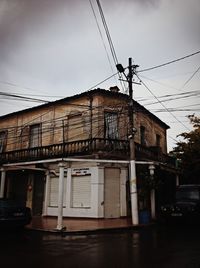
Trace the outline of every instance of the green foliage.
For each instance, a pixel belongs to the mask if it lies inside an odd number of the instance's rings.
[[[160,185],[161,185],[161,181],[155,172],[154,176],[151,176],[149,172],[148,165],[141,165],[137,167],[137,177],[138,183],[137,181],[138,187],[138,192],[139,206],[139,210],[150,209],[150,194],[151,190],[155,190],[159,189]]]
[[[189,132],[185,132],[180,134],[179,137],[183,137],[183,141],[178,142],[177,145],[172,152],[179,160],[180,165],[179,165],[182,171],[183,177],[183,181],[189,183],[200,183],[200,117],[198,117],[194,115],[189,115],[191,116],[188,116],[193,127],[193,130]]]

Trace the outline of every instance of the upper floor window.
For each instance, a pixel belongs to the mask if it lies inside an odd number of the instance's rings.
[[[146,130],[144,126],[140,126],[140,141],[141,145],[146,145],[146,137],[145,139]]]
[[[161,136],[157,134],[156,135],[156,146],[160,147],[161,143],[160,145],[161,141]]]
[[[30,128],[30,133],[29,144],[30,148],[36,147],[40,146],[41,142],[40,144],[41,134],[41,125],[39,124],[34,124],[36,125],[31,125]]]
[[[118,115],[117,113],[109,112],[105,112],[104,118],[105,122],[104,120],[105,132],[105,138],[112,139],[117,139],[119,138],[118,125]]]
[[[0,152],[1,154],[4,150],[6,144],[6,140],[7,132],[5,131],[1,131],[0,134]]]
[[[82,136],[84,132],[83,125],[83,120],[82,113],[80,112],[74,112],[68,116],[68,123],[66,127],[67,131],[65,135],[65,141],[67,140],[71,141],[78,140],[82,139],[81,134]]]

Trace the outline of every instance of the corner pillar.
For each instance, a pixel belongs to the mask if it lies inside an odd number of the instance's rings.
[[[63,224],[63,205],[64,189],[64,170],[65,164],[66,163],[62,162],[58,164],[59,170],[59,181],[58,198],[58,207],[57,224],[57,230],[62,231],[64,229]]]

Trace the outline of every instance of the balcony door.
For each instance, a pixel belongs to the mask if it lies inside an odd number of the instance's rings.
[[[105,138],[108,139],[117,139],[119,138],[118,125],[118,115],[117,113],[109,112],[105,112],[105,119],[104,123],[105,127]]]
[[[31,126],[30,127],[30,131],[29,146],[30,148],[39,147],[41,144],[40,140],[41,138],[41,126],[40,124],[36,124]]]
[[[70,141],[74,141],[82,139],[84,131],[83,128],[83,121],[82,114],[79,112],[75,112],[77,113],[71,114],[68,117],[68,139],[66,140]]]
[[[1,154],[4,150],[6,142],[6,133],[7,135],[6,131],[1,131],[0,134],[0,152]]]
[[[146,134],[146,130],[144,126],[140,126],[140,141],[141,145],[147,146],[146,145],[146,136],[145,138]]]

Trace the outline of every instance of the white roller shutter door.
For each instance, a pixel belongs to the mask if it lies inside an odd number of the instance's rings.
[[[59,181],[59,177],[52,177],[50,178],[49,189],[49,206],[52,207],[58,207],[58,197]],[[66,194],[66,178],[64,178],[64,199],[63,197],[64,202],[63,206],[65,206]]]
[[[77,208],[90,208],[91,206],[91,175],[86,175],[84,176],[72,176],[72,198],[71,203],[72,207]]]

